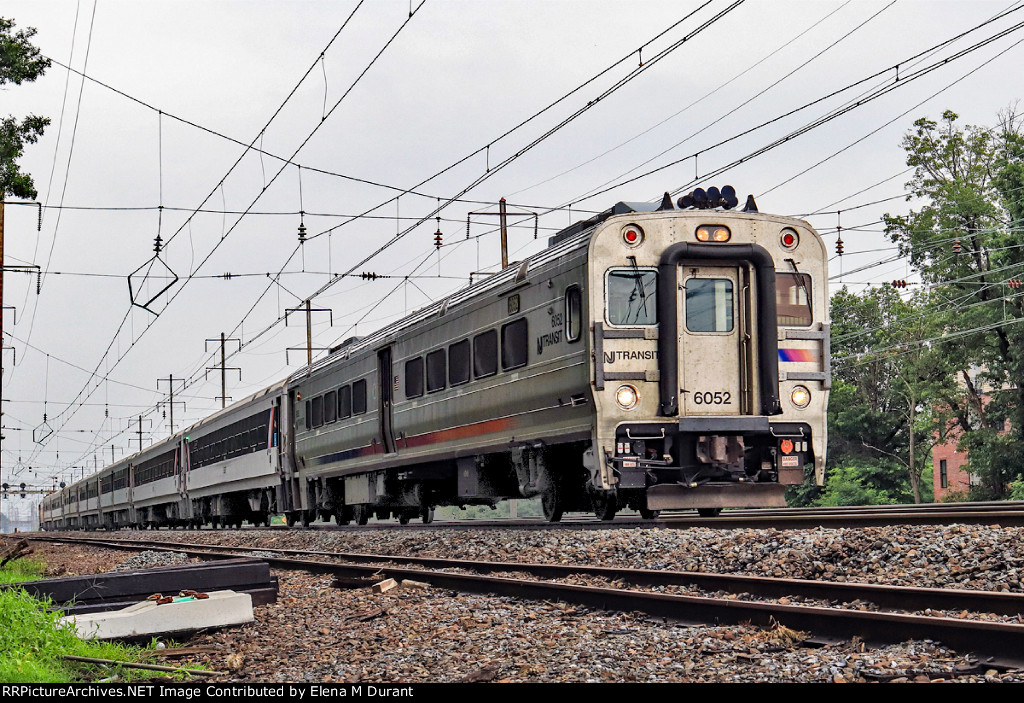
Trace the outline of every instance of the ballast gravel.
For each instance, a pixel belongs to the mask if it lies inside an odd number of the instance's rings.
[[[193,636],[187,646],[216,646],[216,652],[196,655],[190,660],[224,672],[224,681],[384,682],[481,681],[538,682],[862,682],[991,681],[1024,682],[1024,672],[998,672],[932,642],[908,642],[878,649],[850,640],[815,648],[804,643],[802,635],[782,627],[679,625],[636,613],[609,613],[564,604],[465,594],[436,588],[400,588],[377,595],[368,589],[334,589],[331,577],[277,570],[281,589],[278,603],[257,607],[254,624]],[[618,530],[349,530],[120,532],[111,536],[266,549],[300,549],[506,561],[579,564],[716,572],[828,580],[1020,592],[1024,554],[1020,549],[1024,528],[954,525],[795,530],[638,529]],[[51,567],[85,573],[111,570],[132,557],[114,550],[36,543]]]

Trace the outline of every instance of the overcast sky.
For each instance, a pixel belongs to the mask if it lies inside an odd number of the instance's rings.
[[[847,255],[831,263],[833,276],[893,255],[877,223],[883,212],[902,213],[914,205],[900,198],[909,177],[900,141],[915,119],[954,109],[965,123],[990,125],[1022,96],[1022,29],[912,81],[912,73],[1024,20],[1019,10],[928,56],[906,60],[1022,2],[748,1],[731,10],[728,0],[652,2],[382,0],[317,2],[21,1],[7,0],[2,15],[39,31],[34,40],[43,53],[98,82],[54,64],[41,80],[0,92],[0,114],[49,116],[53,122],[21,162],[34,177],[45,209],[40,233],[34,207],[6,208],[5,265],[37,265],[45,271],[39,296],[34,274],[6,273],[4,301],[4,361],[3,479],[44,485],[138,450],[138,416],[143,415],[143,446],[169,435],[166,378],[176,378],[175,430],[220,408],[219,372],[207,375],[221,332],[243,344],[230,361],[228,396],[238,400],[301,367],[305,341],[304,316],[278,321],[316,292],[312,306],[334,311],[314,314],[314,346],[327,347],[353,334],[364,334],[464,285],[472,271],[493,270],[500,258],[493,217],[475,216],[467,239],[467,213],[490,210],[504,196],[515,211],[540,214],[537,240],[531,218],[509,238],[512,260],[537,252],[556,229],[620,201],[656,200],[666,191],[730,184],[766,212],[806,216],[833,248],[840,209]],[[880,87],[897,85],[889,93],[718,175],[719,170]],[[877,282],[913,276],[898,260],[843,277],[843,283]],[[899,84],[893,70],[760,129],[743,132],[901,63]],[[398,278],[331,280],[354,269]],[[569,93],[567,98],[506,137],[502,135]],[[134,272],[132,290],[153,312],[131,305],[128,277]],[[444,248],[433,247],[439,203]],[[300,209],[310,239],[299,247]],[[167,247],[153,260],[156,235]]]

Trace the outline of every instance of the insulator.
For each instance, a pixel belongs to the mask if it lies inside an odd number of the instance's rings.
[[[37,295],[41,295],[41,270],[40,270],[38,271],[37,272],[37,278],[36,289]]]
[[[306,240],[306,228],[300,220],[300,224],[298,228],[298,239],[300,244],[304,244]]]
[[[961,253],[962,249],[961,242],[958,237],[953,244],[953,254],[957,254]]]
[[[162,246],[162,237],[158,234],[155,239],[154,248],[155,253],[158,254],[161,252]]]
[[[41,231],[42,219],[42,214],[43,208],[42,203],[37,203],[38,207],[37,212],[37,232]]]
[[[1017,279],[1011,279],[1007,282],[1009,287],[1015,289],[1019,289],[1022,285],[1022,281]]]
[[[894,280],[891,285],[895,288],[907,288],[907,281],[902,279],[898,280]]]
[[[439,229],[434,236],[434,244],[437,249],[440,249],[442,246],[442,234]]]
[[[841,238],[837,239],[836,246],[836,251],[837,255],[842,256],[844,252],[844,243]]]

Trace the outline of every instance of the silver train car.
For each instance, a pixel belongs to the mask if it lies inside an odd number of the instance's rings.
[[[667,194],[661,205],[623,203],[552,236],[547,249],[367,337],[348,339],[323,359],[264,391],[45,500],[40,519],[47,528],[260,523],[281,512],[291,524],[322,518],[364,524],[369,518],[430,521],[436,506],[490,504],[509,498],[540,497],[546,519],[557,522],[565,512],[590,511],[603,520],[628,507],[650,519],[663,509],[692,509],[713,516],[723,508],[783,506],[785,486],[823,478],[830,380],[827,252],[821,237],[802,220],[760,213],[751,197],[739,212],[733,190],[697,190],[674,206]]]

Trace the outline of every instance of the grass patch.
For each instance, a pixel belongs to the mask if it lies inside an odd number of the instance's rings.
[[[114,666],[104,670],[92,665],[63,661],[60,655],[69,655],[135,662],[142,660],[144,652],[141,648],[105,642],[91,642],[80,640],[70,628],[60,624],[61,611],[49,612],[48,603],[32,597],[20,588],[0,589],[0,683],[59,683],[94,680],[115,674],[124,680],[152,677],[153,672],[124,669]]]
[[[51,602],[33,598],[21,588],[0,588],[0,683],[60,683],[93,681],[115,675],[122,681],[153,678],[157,672],[124,668],[114,665],[104,668],[91,664],[61,660],[61,655],[70,655],[133,662],[140,662],[146,657],[146,650],[140,647],[105,642],[80,640],[70,627],[61,624],[62,611],[50,611]],[[39,559],[23,558],[7,564],[0,572],[0,583],[8,584],[42,578],[45,572],[45,563]]]
[[[0,571],[0,584],[6,584],[27,581],[36,580],[44,578],[46,565],[42,560],[30,557],[24,557],[8,563]]]

